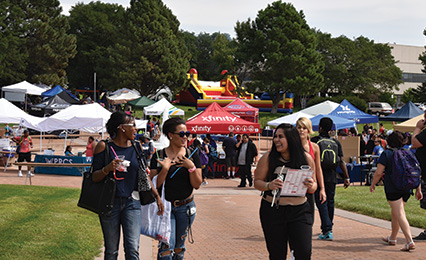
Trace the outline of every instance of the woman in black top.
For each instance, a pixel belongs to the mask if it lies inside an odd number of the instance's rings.
[[[283,167],[297,169],[304,165],[309,165],[311,169],[315,171],[314,159],[303,149],[301,142],[299,133],[294,125],[286,124],[281,124],[276,129],[274,134],[272,147],[270,151],[262,156],[258,163],[255,173],[254,187],[263,192],[263,196],[260,209],[260,217],[269,255],[269,259],[286,259],[288,243],[290,243],[296,259],[310,259],[312,247],[312,236],[313,212],[307,201],[306,196],[294,197],[277,195],[278,199],[273,200],[272,191],[283,188],[283,181],[277,178],[277,174],[281,172]],[[303,183],[307,188],[307,193],[314,193],[317,187],[317,183],[315,173],[311,178],[306,178]],[[274,206],[270,207],[272,202],[274,202]]]
[[[135,138],[136,130],[134,118],[121,111],[112,114],[106,125],[107,130],[112,140],[108,142],[108,146],[104,142],[99,142],[95,149],[92,166],[94,171],[92,177],[95,182],[99,182],[114,171],[114,176],[116,179],[116,195],[111,215],[99,216],[104,238],[105,254],[105,259],[117,259],[118,255],[121,227],[124,239],[124,249],[126,259],[139,259],[139,244],[141,225],[141,205],[139,200],[138,187],[138,162],[135,150],[131,143]],[[159,210],[158,214],[163,214],[164,206],[154,186],[153,190]],[[105,162],[105,152],[108,147],[109,159]],[[120,170],[115,170],[121,161],[124,163]],[[116,155],[125,160],[118,159]],[[141,146],[137,141],[136,145]]]
[[[166,200],[171,202],[171,233],[169,245],[160,242],[157,259],[183,259],[185,250],[185,241],[192,223],[195,217],[196,209],[193,194],[193,188],[198,189],[202,183],[201,166],[200,158],[196,152],[192,154],[186,146],[187,139],[190,134],[183,119],[179,118],[170,118],[163,124],[163,133],[170,141],[170,145],[154,155],[151,161],[151,178],[158,174],[157,181],[157,187],[165,188],[165,194]]]

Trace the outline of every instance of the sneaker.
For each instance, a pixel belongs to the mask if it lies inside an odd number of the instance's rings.
[[[23,177],[22,171],[20,169],[18,172],[18,177]]]
[[[426,231],[422,231],[424,232],[421,232],[418,236],[414,237],[413,238],[414,241],[417,241],[426,240]]]
[[[33,175],[35,174],[31,173],[31,171],[29,171],[27,172],[28,176],[33,177],[35,176]]]
[[[206,181],[204,181],[200,184],[203,186],[208,184],[208,182]]]
[[[327,234],[320,234],[318,238],[319,240],[323,240],[332,241],[333,239],[333,234],[330,230]]]

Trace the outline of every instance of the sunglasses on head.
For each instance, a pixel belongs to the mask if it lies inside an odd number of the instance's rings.
[[[185,132],[183,131],[176,133],[172,133],[178,135],[183,138],[184,136],[189,137],[190,136],[190,132],[188,131]]]

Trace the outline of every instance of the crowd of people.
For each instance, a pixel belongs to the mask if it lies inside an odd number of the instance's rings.
[[[350,187],[350,179],[344,159],[342,146],[335,136],[331,136],[333,121],[326,117],[320,119],[318,135],[311,138],[313,133],[311,120],[303,117],[298,119],[295,126],[288,124],[281,124],[274,130],[272,147],[260,157],[258,149],[248,134],[236,135],[232,132],[221,142],[227,171],[223,177],[229,179],[239,176],[241,180],[238,188],[250,186],[262,192],[260,211],[260,220],[270,259],[286,259],[289,248],[294,259],[310,259],[312,252],[312,228],[314,221],[315,205],[318,209],[321,225],[321,232],[317,239],[329,241],[334,240],[333,227],[336,188],[337,182],[337,170],[339,166],[344,176],[343,183],[344,188]],[[207,184],[207,179],[217,177],[214,164],[219,158],[218,144],[211,135],[207,134],[201,139],[198,135],[189,132],[183,119],[175,117],[164,121],[161,131],[157,118],[150,119],[147,130],[140,138],[140,148],[150,172],[150,180],[156,176],[156,188],[165,190],[165,199],[171,203],[171,237],[169,243],[159,242],[158,259],[183,259],[186,249],[185,244],[191,233],[192,224],[196,215],[196,206],[193,190]],[[370,191],[374,192],[379,181],[383,181],[386,198],[390,206],[392,218],[392,230],[390,235],[382,238],[385,244],[394,245],[400,228],[403,232],[406,242],[400,251],[409,251],[415,249],[415,240],[426,240],[426,229],[413,239],[405,213],[404,206],[412,194],[416,199],[423,200],[422,185],[425,191],[426,143],[425,118],[418,122],[412,135],[395,131],[386,131],[381,123],[378,131],[367,123],[359,135],[355,129],[339,131],[337,135],[351,135],[360,137],[360,155],[376,155],[377,169],[371,182]],[[137,189],[139,160],[132,144],[137,132],[134,116],[123,111],[117,111],[112,114],[106,126],[110,139],[95,146],[94,137],[88,137],[86,149],[83,153],[87,156],[93,156],[93,181],[100,181],[113,171],[117,182],[117,191],[112,215],[99,217],[105,242],[105,259],[116,259],[118,254],[118,244],[121,228],[124,238],[126,259],[139,259],[140,214],[141,206],[135,193]],[[390,177],[394,170],[392,166],[393,155],[397,149],[408,149],[415,153],[422,170],[422,184],[411,190],[400,190],[391,182]],[[302,179],[301,183],[306,189],[303,194],[296,196],[283,195],[284,180],[290,168],[298,170],[306,166],[313,172],[312,176]],[[27,129],[22,134],[13,139],[20,147],[18,161],[32,161],[29,149],[33,145]],[[153,141],[158,139],[162,133],[169,141],[169,146],[158,150],[154,147]],[[158,214],[163,214],[164,206],[157,189],[153,188],[158,208]],[[129,163],[125,174],[118,172],[116,177],[115,170],[123,160],[122,155]],[[73,156],[72,147],[68,145],[64,155]],[[109,148],[114,151],[114,155],[105,156]],[[29,166],[27,174],[32,174]],[[22,175],[21,166],[18,173]]]

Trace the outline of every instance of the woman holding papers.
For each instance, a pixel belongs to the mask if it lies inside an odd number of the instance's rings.
[[[160,242],[157,259],[183,259],[185,250],[185,241],[190,232],[191,225],[195,218],[196,210],[193,193],[193,188],[198,189],[202,183],[201,164],[200,158],[195,149],[191,154],[190,149],[186,148],[187,140],[190,134],[183,119],[177,117],[171,118],[164,122],[163,129],[163,134],[170,140],[170,145],[154,154],[151,163],[151,178],[158,174],[157,181],[157,187],[161,188],[165,188],[165,199],[171,202],[171,234],[169,244]]]
[[[281,124],[276,129],[273,138],[273,142],[271,150],[262,156],[258,163],[255,173],[254,187],[263,192],[263,196],[260,208],[260,217],[269,255],[269,259],[286,259],[288,244],[289,242],[294,252],[295,259],[310,259],[312,247],[312,236],[313,212],[307,201],[306,192],[311,194],[314,193],[317,187],[317,183],[315,174],[311,175],[313,177],[303,178],[293,185],[300,191],[301,190],[306,195],[292,196],[288,193],[281,193],[281,189],[287,190],[288,183],[284,186],[285,177],[288,169],[295,169],[299,170],[303,166],[309,166],[311,170],[315,171],[315,164],[313,158],[303,148],[298,130],[293,126],[289,124]],[[296,174],[302,174],[303,171],[296,171]]]

